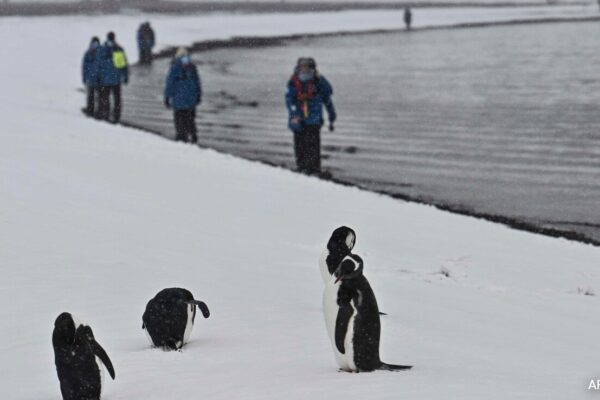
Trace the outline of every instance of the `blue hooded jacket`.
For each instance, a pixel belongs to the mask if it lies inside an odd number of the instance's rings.
[[[99,78],[99,45],[90,45],[89,49],[85,52],[82,63],[82,80],[85,85],[89,87],[97,87],[100,85]]]
[[[154,47],[155,43],[155,37],[154,32],[148,23],[144,23],[139,27],[137,34],[137,42],[139,50],[150,50]]]
[[[99,54],[100,86],[117,86],[124,82],[128,83],[128,66],[126,65],[122,68],[118,68],[114,65],[113,54],[116,51],[124,51],[118,44],[107,41],[98,51]]]
[[[201,81],[196,66],[190,62],[184,64],[181,58],[177,58],[171,63],[167,77],[164,94],[165,100],[170,100],[173,110],[186,110],[193,109],[201,102],[202,94],[202,90]]]
[[[289,127],[293,132],[297,132],[301,131],[303,126],[308,125],[321,125],[324,123],[323,112],[323,105],[326,109],[329,117],[330,124],[336,120],[336,113],[334,105],[332,101],[333,89],[329,82],[322,76],[317,75],[312,79],[306,82],[300,81],[297,74],[294,74],[287,84],[287,91],[285,96],[287,109],[289,114]],[[298,124],[292,124],[291,119],[299,116],[301,122]]]

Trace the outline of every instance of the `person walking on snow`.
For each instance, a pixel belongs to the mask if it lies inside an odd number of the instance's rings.
[[[121,84],[128,84],[129,74],[127,60],[125,53],[122,47],[117,44],[114,32],[108,32],[105,44],[99,49],[100,61],[100,91],[99,118],[116,123],[120,121],[121,113]],[[110,97],[111,93],[113,97],[113,118],[110,120]]]
[[[317,174],[321,172],[320,130],[324,123],[323,112],[323,105],[327,109],[329,121],[329,130],[333,132],[336,113],[332,99],[333,91],[332,87],[325,77],[319,74],[316,68],[315,59],[302,57],[298,61],[294,73],[288,82],[285,98],[289,116],[288,126],[294,135],[294,146],[297,170],[308,174]]]
[[[180,141],[195,143],[197,142],[197,130],[195,122],[196,108],[201,102],[202,96],[202,89],[200,77],[196,67],[192,62],[190,56],[185,48],[179,48],[176,53],[174,58],[171,63],[166,80],[164,95],[164,103],[166,107],[174,109],[174,118],[176,134],[175,140]]]
[[[151,27],[149,22],[144,22],[146,23],[141,24],[137,32],[137,41],[139,52],[139,60],[140,64],[151,64],[152,60],[152,50],[155,44],[155,35],[153,30]]]
[[[86,87],[87,95],[86,107],[82,111],[88,116],[95,117],[97,113],[96,108],[97,103],[95,99],[99,97],[99,56],[98,52],[100,47],[100,41],[98,37],[93,37],[87,50],[84,55],[82,65],[82,81]]]

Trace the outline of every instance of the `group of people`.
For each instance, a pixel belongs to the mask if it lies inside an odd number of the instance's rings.
[[[116,36],[114,32],[108,32],[105,43],[101,44],[100,39],[96,36],[92,38],[89,46],[84,55],[82,65],[82,79],[87,91],[86,107],[82,111],[88,116],[116,123],[120,122],[121,112],[121,85],[128,83],[129,75],[128,61],[124,50],[116,41]],[[149,64],[152,60],[152,50],[155,44],[154,32],[149,22],[144,22],[138,30],[137,40],[141,64]],[[113,100],[111,113],[111,94]]]
[[[321,172],[320,137],[320,131],[324,124],[323,107],[327,110],[329,122],[329,130],[333,131],[336,118],[336,111],[332,100],[333,90],[327,79],[318,73],[315,60],[308,57],[303,57],[298,59],[293,73],[288,82],[285,98],[289,115],[288,126],[294,135],[294,146],[297,168],[299,172],[310,174],[317,174]],[[173,109],[176,135],[176,140],[193,143],[197,143],[196,108],[202,101],[202,86],[200,76],[186,49],[182,47],[177,50],[168,70],[164,93],[164,103],[166,107]]]
[[[93,37],[88,48],[83,57],[82,70],[82,79],[87,91],[87,98],[86,107],[82,110],[86,115],[115,123],[119,122],[121,115],[121,84],[128,84],[129,72],[127,58],[124,50],[116,41],[116,36],[114,32],[108,32],[105,43],[101,44],[98,37]],[[113,99],[113,109],[110,113],[110,100],[111,94]]]
[[[321,174],[320,132],[325,122],[323,108],[327,111],[330,131],[334,130],[336,111],[332,100],[333,88],[326,78],[318,72],[315,60],[309,57],[302,57],[297,60],[293,73],[288,82],[285,100],[288,112],[288,127],[293,133],[295,158],[298,171],[307,174]],[[105,44],[101,45],[97,37],[93,37],[83,60],[83,81],[87,89],[87,104],[84,110],[86,115],[116,123],[121,119],[121,85],[129,82],[129,71],[125,51],[116,41],[114,32],[108,32]],[[197,106],[202,102],[202,85],[199,73],[186,48],[178,48],[168,69],[164,92],[164,106],[173,110],[176,135],[175,140],[185,142],[196,143],[198,139],[195,119]],[[137,36],[138,47],[140,52],[140,63],[145,64],[152,62],[152,49],[155,43],[154,31],[147,22],[140,26]],[[111,93],[113,100],[113,108],[111,114],[110,105]]]

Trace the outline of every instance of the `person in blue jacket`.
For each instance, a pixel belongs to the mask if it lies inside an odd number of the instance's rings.
[[[99,118],[116,123],[120,121],[121,113],[121,84],[127,84],[129,79],[127,59],[123,48],[117,44],[114,32],[108,32],[105,44],[100,48],[99,53],[100,57],[99,61],[100,81],[100,97],[98,114]],[[113,118],[110,120],[110,95],[112,94],[114,103],[113,107]]]
[[[100,41],[98,37],[92,37],[90,44],[83,57],[82,66],[82,79],[87,91],[87,97],[86,106],[82,111],[88,116],[96,116],[96,111],[95,107],[96,103],[95,99],[99,96],[99,89],[100,85],[99,80],[99,62],[98,51],[100,47]]]
[[[333,90],[331,84],[317,72],[315,59],[304,57],[298,60],[294,73],[287,84],[287,91],[285,97],[289,115],[288,126],[294,135],[294,146],[297,170],[304,173],[313,174],[321,172],[320,130],[324,123],[323,112],[323,105],[327,109],[329,121],[329,130],[333,132],[336,113],[332,100]]]
[[[200,77],[196,67],[191,61],[189,54],[185,48],[179,48],[176,53],[174,58],[171,62],[167,77],[164,94],[164,103],[166,107],[174,109],[174,118],[176,134],[176,140],[181,141],[195,143],[197,142],[197,130],[195,122],[196,108],[201,102],[202,98],[202,89]]]
[[[153,30],[151,27],[149,22],[145,22],[141,24],[137,32],[137,41],[139,53],[139,60],[140,64],[150,64],[152,61],[152,50],[155,44],[155,35]]]

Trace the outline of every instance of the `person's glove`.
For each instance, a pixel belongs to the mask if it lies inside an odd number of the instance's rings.
[[[334,122],[330,122],[329,125],[329,131],[332,132],[335,130]]]
[[[199,105],[201,102],[201,98],[199,95],[196,100],[196,105]]]
[[[128,77],[124,77],[123,82],[126,86],[128,83]]]
[[[171,106],[169,98],[165,98],[164,100],[164,104],[166,108],[170,109],[171,107]]]

